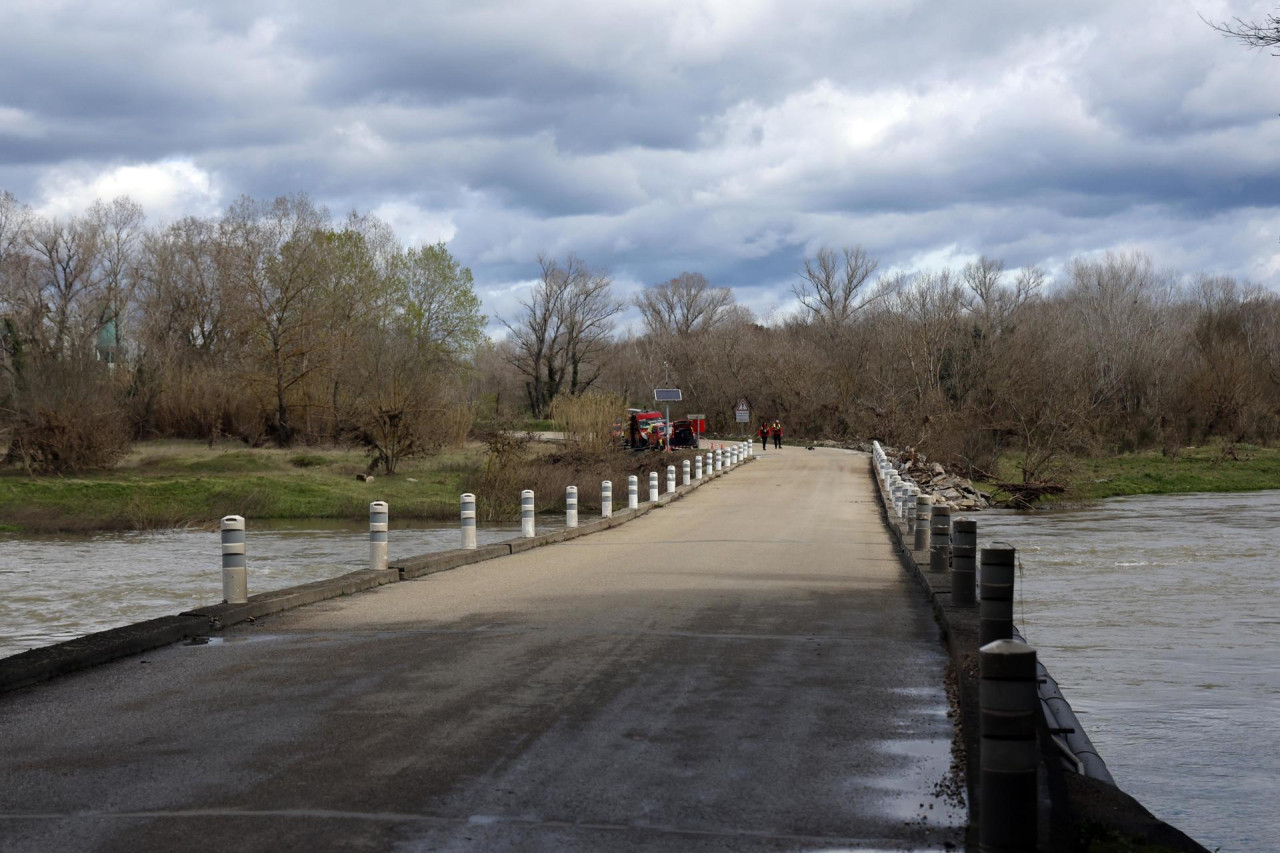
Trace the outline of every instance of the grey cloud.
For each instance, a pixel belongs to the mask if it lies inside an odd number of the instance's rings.
[[[510,304],[509,284],[530,278],[537,252],[576,253],[632,282],[654,283],[686,270],[700,271],[758,305],[781,305],[802,255],[823,244],[862,243],[889,268],[941,250],[1002,255],[1012,265],[1059,262],[1075,253],[1139,243],[1184,262],[1277,281],[1272,265],[1280,223],[1274,158],[1280,61],[1225,45],[1187,6],[1157,2],[1044,4],[970,3],[741,3],[720,19],[696,0],[679,3],[264,3],[176,4],[155,2],[123,5],[16,3],[0,33],[0,107],[28,112],[44,136],[0,135],[0,182],[33,202],[51,168],[73,165],[83,170],[185,157],[215,177],[224,197],[307,192],[337,212],[401,203],[457,227],[451,247],[500,306]]]

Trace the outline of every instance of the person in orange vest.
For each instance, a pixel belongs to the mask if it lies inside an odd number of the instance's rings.
[[[770,427],[769,432],[770,435],[773,439],[775,449],[780,449],[781,446],[782,430],[781,424],[779,420],[775,419]]]
[[[767,422],[762,421],[758,430],[758,435],[762,444],[762,450],[767,450],[768,443],[769,429]]]

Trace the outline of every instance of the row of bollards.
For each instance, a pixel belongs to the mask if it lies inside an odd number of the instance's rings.
[[[232,514],[221,519],[222,577],[224,603],[239,604],[248,602],[248,588],[245,519]],[[681,466],[683,485],[718,476],[753,455],[753,445],[748,441],[698,454],[693,461],[683,460]],[[387,502],[375,501],[369,505],[369,569],[385,570],[388,564],[389,508]],[[465,493],[460,496],[461,549],[477,549],[477,526],[476,495]],[[535,510],[535,493],[524,489],[521,493],[521,536],[529,539],[536,535]],[[578,528],[578,488],[572,484],[565,489],[565,528]],[[613,514],[612,481],[601,482],[601,518],[610,518]],[[628,479],[628,509],[638,509],[638,477],[632,474]],[[652,471],[649,476],[649,501],[659,500],[659,474]],[[677,471],[673,464],[666,467],[666,492],[676,492]]]
[[[913,552],[926,552],[929,573],[950,572],[951,605],[964,608],[979,604],[979,835],[981,851],[1035,851],[1037,843],[1037,714],[1039,710],[1036,652],[1032,646],[1013,639],[1013,601],[1016,560],[1015,549],[1002,543],[978,550],[976,520],[951,517],[949,505],[934,502],[909,476],[900,472],[878,443],[873,441],[873,464],[891,516],[904,530],[903,543],[911,542]]]

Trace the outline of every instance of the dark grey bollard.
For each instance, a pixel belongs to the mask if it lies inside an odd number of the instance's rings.
[[[980,647],[980,731],[979,828],[980,850],[987,853],[1034,853],[1037,845],[1037,770],[1036,715],[1039,709],[1037,690],[1035,648],[1013,640],[998,640]]]
[[[913,550],[918,551],[928,550],[929,544],[929,526],[932,507],[932,498],[928,495],[922,494],[917,496],[916,511],[916,520],[914,534],[914,545]]]
[[[930,519],[930,572],[946,572],[949,566],[951,525],[950,507],[944,504],[933,506]]]
[[[966,605],[970,606],[975,604],[977,525],[973,519],[959,518],[952,522],[951,547],[951,604],[956,605]]]
[[[1013,627],[1013,604],[1016,552],[1012,546],[1004,545],[980,549],[981,576],[980,583],[981,600],[980,605],[980,629],[979,646],[984,646],[996,640],[1011,639]]]

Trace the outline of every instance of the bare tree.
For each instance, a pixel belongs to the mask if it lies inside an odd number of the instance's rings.
[[[335,318],[317,316],[318,296],[324,273],[324,236],[328,230],[328,213],[304,196],[281,197],[266,205],[244,197],[231,207],[222,220],[223,240],[232,259],[228,267],[233,283],[245,292],[252,323],[252,340],[257,343],[266,383],[275,403],[270,427],[278,444],[285,447],[293,441],[295,427],[290,410],[290,391],[323,363],[313,357],[321,329]]]
[[[33,259],[26,277],[15,294],[25,316],[25,333],[43,354],[56,360],[87,348],[100,320],[96,314],[102,281],[99,264],[100,230],[95,222],[86,216],[66,220],[39,218],[32,223],[26,242]]]
[[[793,292],[809,313],[810,319],[826,326],[836,328],[847,325],[858,311],[874,298],[867,293],[867,285],[878,266],[878,260],[870,257],[861,246],[845,247],[840,255],[828,248],[821,248],[815,258],[805,258],[800,282],[793,286]]]
[[[601,374],[603,365],[597,359],[607,348],[614,318],[623,307],[612,295],[612,281],[606,271],[592,269],[572,254],[563,265],[553,258],[539,255],[540,277],[529,297],[521,302],[525,314],[516,323],[501,320],[512,334],[511,362],[526,378],[526,390],[530,411],[540,417],[545,417],[555,396],[562,392],[577,394],[591,387]]]
[[[1225,37],[1238,41],[1253,49],[1280,47],[1280,15],[1270,14],[1263,22],[1246,21],[1236,16],[1230,20],[1215,23],[1202,18],[1206,23]]]
[[[667,334],[685,337],[710,329],[723,319],[734,302],[731,289],[725,287],[713,288],[702,274],[685,272],[669,281],[647,288],[635,297],[634,304],[640,309],[648,333],[652,335]]]

